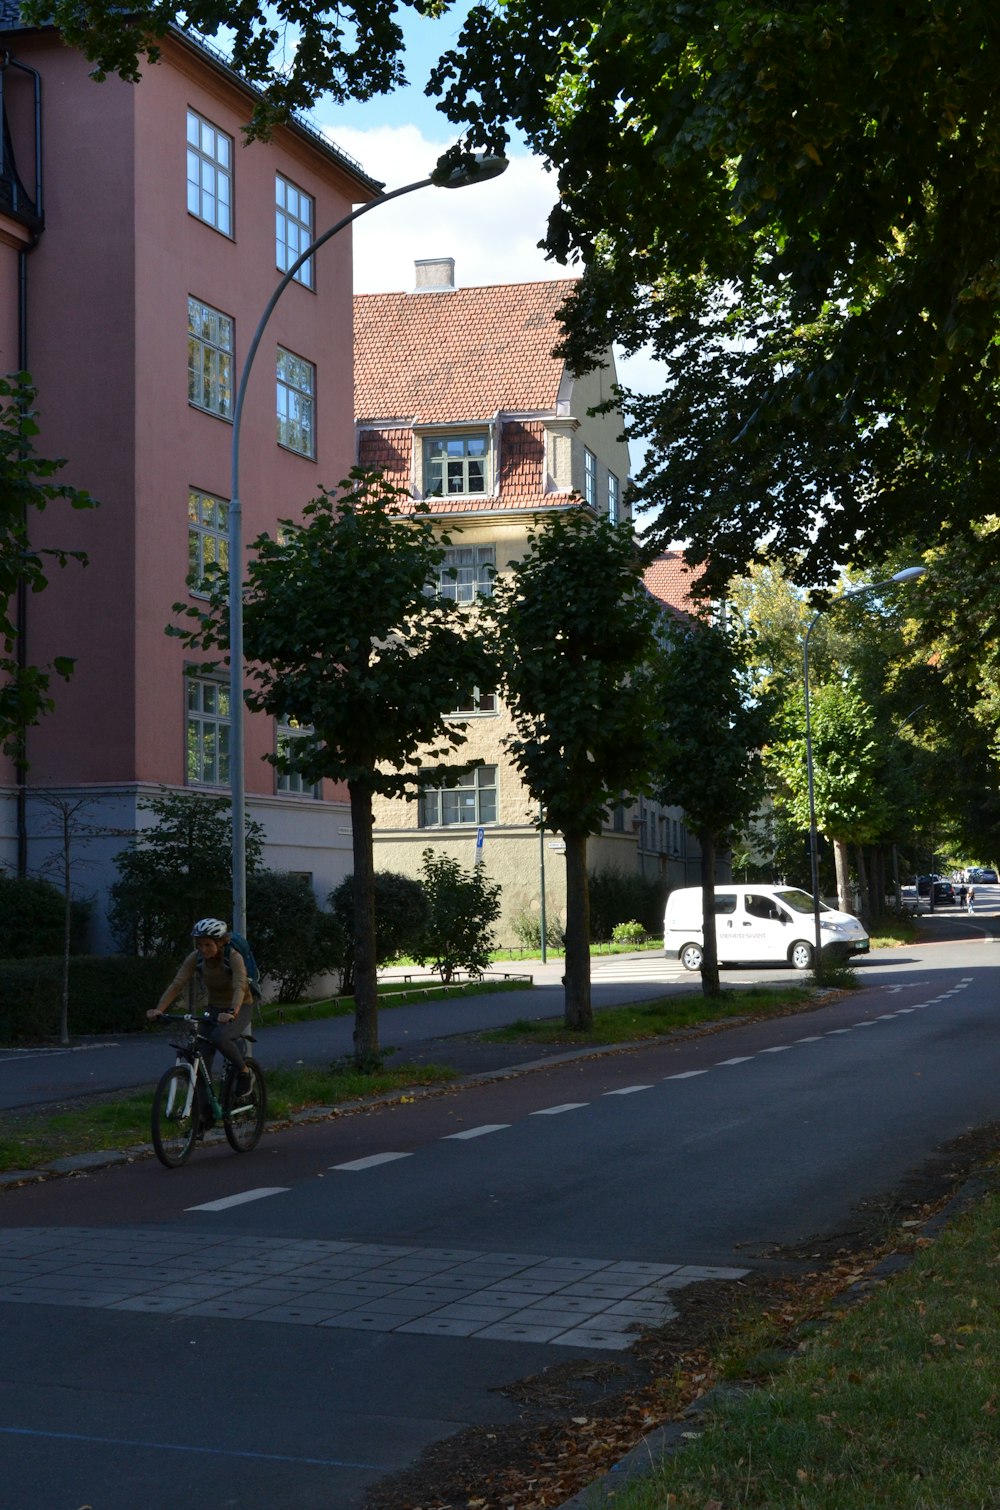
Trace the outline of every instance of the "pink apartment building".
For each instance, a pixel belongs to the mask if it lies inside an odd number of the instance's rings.
[[[0,373],[28,367],[39,390],[40,454],[68,458],[62,476],[102,501],[96,512],[47,511],[34,530],[37,543],[84,549],[90,565],[51,572],[49,589],[27,603],[26,653],[31,663],[76,656],[72,682],[55,684],[57,711],[29,733],[27,775],[0,765],[0,864],[37,875],[52,847],[45,794],[87,797],[86,825],[109,832],[80,849],[76,888],[97,900],[94,945],[108,948],[101,903],[123,835],[144,823],[140,802],[162,787],[224,793],[228,790],[229,695],[226,681],[186,675],[184,648],[165,633],[175,601],[196,601],[204,563],[225,557],[233,406],[237,376],[258,318],[281,275],[313,237],[380,189],[358,165],[302,123],[278,129],[270,143],[241,144],[251,92],[213,52],[174,32],[138,86],[90,80],[88,63],[51,29],[23,29],[11,0],[0,0],[4,142],[0,173]],[[244,539],[248,541],[345,476],[354,459],[352,360],[352,250],[349,230],[333,239],[284,292],[258,352],[247,395],[241,444]],[[268,867],[309,873],[321,898],[351,869],[348,811],[341,792],[279,777],[263,757],[294,733],[258,716],[246,721],[248,812],[264,824]]]

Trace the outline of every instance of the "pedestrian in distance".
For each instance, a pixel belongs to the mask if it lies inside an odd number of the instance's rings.
[[[252,1013],[253,997],[244,960],[238,948],[229,947],[230,933],[225,923],[219,919],[205,918],[196,923],[192,931],[194,950],[185,959],[155,1007],[147,1011],[147,1019],[156,1020],[162,1016],[185,988],[195,983],[206,1000],[206,1009],[213,1022],[211,1030],[205,1034],[213,1048],[207,1056],[209,1070],[216,1047],[232,1063],[239,1076],[236,1087],[238,1094],[246,1094],[252,1087],[251,1075],[246,1067],[239,1040],[249,1030]]]
[[[968,902],[967,909],[970,915],[974,913],[975,891],[974,886],[970,886],[968,890]]]
[[[967,899],[968,889],[966,885],[962,884],[959,888],[958,896],[960,905],[965,908]]]

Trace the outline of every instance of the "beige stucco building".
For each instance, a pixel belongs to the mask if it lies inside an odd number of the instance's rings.
[[[570,280],[456,288],[452,259],[417,263],[414,291],[355,298],[355,399],[359,463],[379,468],[414,498],[425,500],[450,540],[438,587],[441,593],[467,602],[490,592],[493,573],[502,573],[525,553],[528,532],[551,513],[584,508],[620,521],[628,518],[629,456],[619,412],[590,413],[614,395],[615,371],[611,352],[602,367],[579,378],[552,352],[560,336],[557,313],[573,286]],[[382,798],[376,802],[376,867],[417,875],[426,847],[449,853],[468,866],[479,860],[504,889],[500,940],[516,943],[516,922],[540,916],[543,879],[547,922],[565,916],[565,868],[558,836],[538,833],[531,801],[503,747],[511,718],[492,689],[481,689],[472,705],[453,712],[468,726],[461,757],[484,762],[456,787],[425,792],[418,801]],[[588,868],[642,874],[668,888],[697,875],[696,852],[677,809],[625,800],[588,847]],[[666,579],[648,582],[654,593]],[[675,571],[669,585],[683,585]]]

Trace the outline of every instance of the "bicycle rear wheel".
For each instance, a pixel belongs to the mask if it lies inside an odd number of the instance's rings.
[[[191,1087],[191,1072],[183,1065],[174,1065],[163,1074],[155,1090],[152,1109],[152,1140],[157,1157],[168,1168],[180,1167],[189,1157],[197,1136],[199,1120],[198,1098],[196,1094],[189,1094]]]
[[[236,1090],[238,1075],[227,1074],[223,1094],[223,1121],[226,1138],[236,1152],[248,1152],[256,1146],[263,1130],[266,1114],[267,1099],[266,1086],[262,1072],[255,1061],[248,1060],[245,1067],[251,1076],[251,1086],[249,1091],[241,1095]]]

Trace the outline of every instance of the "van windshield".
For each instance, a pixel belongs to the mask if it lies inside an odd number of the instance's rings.
[[[813,914],[814,902],[812,896],[799,889],[790,889],[775,892],[776,897],[792,910],[798,913],[807,914]],[[821,899],[818,908],[822,912],[831,910]]]

